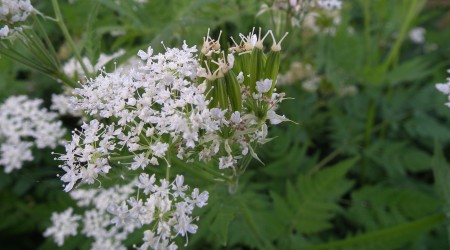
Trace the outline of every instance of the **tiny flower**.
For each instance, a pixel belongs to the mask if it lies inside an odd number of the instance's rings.
[[[142,51],[144,50],[139,50],[138,54],[137,54],[142,60],[147,61],[151,57],[153,53],[153,50],[150,46],[147,50],[147,52]]]
[[[150,160],[146,157],[144,153],[142,153],[140,154],[135,156],[131,165],[131,169],[134,170],[139,169],[137,168],[141,168],[143,169],[149,164]]]
[[[0,38],[7,37],[9,33],[9,28],[6,24],[4,27],[0,29]]]
[[[225,156],[227,157],[223,157],[219,158],[219,169],[224,169],[229,168],[235,165],[238,162],[231,156]]]
[[[234,123],[235,124],[239,124],[242,120],[240,116],[240,112],[236,111],[232,113],[230,119],[230,121]]]
[[[264,79],[266,80],[257,81],[256,84],[256,90],[260,93],[266,93],[271,89],[272,85],[272,80],[270,79]]]
[[[239,84],[242,84],[244,81],[244,76],[242,70],[237,76],[237,80]]]
[[[411,29],[409,33],[409,37],[411,41],[417,44],[423,44],[425,41],[425,35],[426,31],[425,28],[421,27],[416,27],[412,29]]]
[[[164,157],[167,150],[168,150],[169,144],[165,143],[158,142],[156,143],[150,147],[153,153],[156,157],[160,157],[160,158]]]
[[[185,194],[184,193],[188,188],[188,186],[187,185],[183,185],[184,180],[184,176],[180,175],[177,175],[174,183],[172,183],[172,190],[176,191],[173,193],[174,197],[179,197],[184,198]]]

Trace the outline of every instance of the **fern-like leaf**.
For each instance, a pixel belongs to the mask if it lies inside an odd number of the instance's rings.
[[[280,223],[287,228],[286,233],[299,232],[306,234],[316,233],[331,227],[329,220],[333,218],[336,213],[341,210],[340,206],[336,203],[338,199],[352,187],[353,183],[344,177],[351,167],[356,163],[357,159],[351,159],[336,164],[312,175],[300,174],[295,185],[288,182],[286,189],[286,199],[272,191],[271,194],[276,212],[280,217]]]
[[[329,242],[324,244],[303,248],[306,250],[353,250],[351,249],[360,250],[369,250],[373,249],[375,250],[382,249],[384,250],[397,249],[408,242],[414,240],[418,236],[431,229],[444,221],[446,215],[439,213],[434,215],[418,219],[414,221],[405,223],[388,228],[347,238],[347,239]]]

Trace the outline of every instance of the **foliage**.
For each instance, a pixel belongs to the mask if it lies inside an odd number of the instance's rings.
[[[279,111],[295,123],[287,123],[270,130],[272,141],[256,151],[262,162],[252,161],[235,194],[230,194],[226,186],[208,182],[186,171],[185,176],[197,186],[210,191],[208,206],[199,212],[198,233],[189,238],[188,249],[449,249],[450,169],[450,110],[443,104],[447,101],[434,87],[434,83],[443,82],[450,67],[450,5],[444,1],[406,0],[345,0],[340,14],[341,20],[334,33],[316,33],[291,25],[284,12],[268,11],[257,15],[262,3],[272,7],[275,1],[213,0],[149,1],[143,5],[131,0],[59,1],[65,21],[79,52],[95,62],[101,52],[110,54],[121,48],[126,49],[126,55],[116,60],[120,63],[150,45],[156,50],[163,51],[162,41],[168,46],[181,46],[183,41],[200,45],[208,27],[213,35],[223,31],[221,39],[227,42],[228,37],[260,26],[265,30],[289,30],[281,60],[281,73],[286,73],[294,61],[312,65],[314,73],[320,80],[315,91],[308,91],[303,87],[308,78],[296,79],[293,83],[276,86],[292,98],[281,105]],[[3,249],[55,249],[56,245],[41,234],[49,224],[52,211],[61,211],[74,203],[63,189],[56,175],[61,173],[49,150],[35,150],[35,160],[11,175],[0,173],[0,243]],[[0,60],[0,102],[11,95],[20,94],[43,98],[50,107],[51,93],[64,91],[51,74],[45,75],[2,56]],[[65,62],[75,54],[55,23],[45,23],[45,30],[55,45],[58,60]],[[426,28],[425,43],[417,44],[409,40],[408,31],[417,26]],[[67,241],[66,249],[85,249],[89,246],[84,238],[74,237]],[[54,14],[50,1],[35,1],[35,7],[48,16]],[[77,119],[64,116],[63,123],[70,128],[80,126]],[[282,23],[272,22],[277,15],[283,16]],[[128,241],[130,249],[139,237]],[[122,36],[115,36],[113,31],[121,31]],[[115,65],[111,63],[105,66],[111,70]],[[54,152],[63,152],[64,148],[56,148]],[[185,245],[182,239],[178,245]]]

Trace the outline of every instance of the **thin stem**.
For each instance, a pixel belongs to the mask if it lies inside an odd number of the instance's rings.
[[[411,1],[409,10],[403,22],[397,39],[396,40],[385,61],[383,64],[383,72],[386,72],[391,65],[397,61],[398,57],[402,44],[406,37],[408,32],[408,30],[413,20],[425,2],[421,0],[418,1],[416,0],[415,1]]]
[[[339,147],[328,155],[318,163],[314,166],[312,168],[308,173],[310,175],[311,175],[318,171],[323,167],[330,162],[340,154],[342,150],[342,147]]]
[[[170,181],[170,168],[172,167],[171,164],[171,156],[170,151],[169,151],[164,159],[165,160],[167,165],[166,168],[166,179],[169,183]]]
[[[367,116],[365,134],[365,140],[364,142],[366,146],[370,144],[371,139],[372,135],[372,131],[375,119],[376,110],[376,106],[374,101],[372,98],[369,102],[368,112]]]
[[[117,161],[131,159],[135,156],[133,155],[127,155],[125,156],[112,157],[109,159],[113,161]]]
[[[371,24],[370,8],[369,3],[370,5],[370,1],[367,1],[363,0],[364,21],[364,34],[365,46],[365,50],[367,54],[371,51],[371,42],[370,37],[371,39],[370,32],[370,22]],[[366,56],[366,60],[367,60],[366,64],[372,64],[372,62],[369,62],[370,58],[373,58],[369,56]]]
[[[87,68],[82,59],[80,54],[77,49],[73,40],[69,33],[67,28],[64,22],[63,23],[63,18],[57,0],[52,0],[52,4],[55,14],[56,18],[56,22],[57,22],[63,34],[74,54],[76,58],[80,64],[86,76],[89,76],[90,73]]]
[[[178,166],[197,176],[209,181],[214,182],[221,182],[219,183],[229,182],[229,180],[226,176],[216,175],[219,173],[213,173],[209,171],[206,171],[209,169],[201,166],[190,167],[192,166],[187,166],[185,162],[182,161],[177,158],[174,158],[174,163]],[[209,176],[208,174],[215,175],[213,176]]]
[[[54,63],[59,69],[61,65],[59,60],[58,59],[56,51],[52,43],[49,38],[47,33],[45,30],[45,29],[37,16],[33,15],[33,18],[37,24],[38,27],[40,32],[43,36],[45,43],[50,51],[51,57],[53,60],[54,58]]]

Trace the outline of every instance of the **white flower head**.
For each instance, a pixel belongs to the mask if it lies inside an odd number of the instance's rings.
[[[25,96],[10,96],[4,103],[0,105],[0,165],[6,166],[4,171],[8,173],[15,169],[20,169],[24,161],[30,161],[34,159],[31,153],[31,148],[35,146],[40,149],[48,147],[53,148],[62,143],[62,138],[65,134],[65,130],[62,126],[62,122],[56,120],[57,114],[49,111],[41,106],[44,101],[37,99],[30,99]]]
[[[82,218],[78,215],[72,215],[73,211],[72,207],[68,209],[61,213],[53,213],[51,219],[53,224],[51,227],[47,228],[43,235],[46,237],[52,236],[58,246],[62,246],[66,237],[72,235],[72,236],[77,234],[78,221]]]

